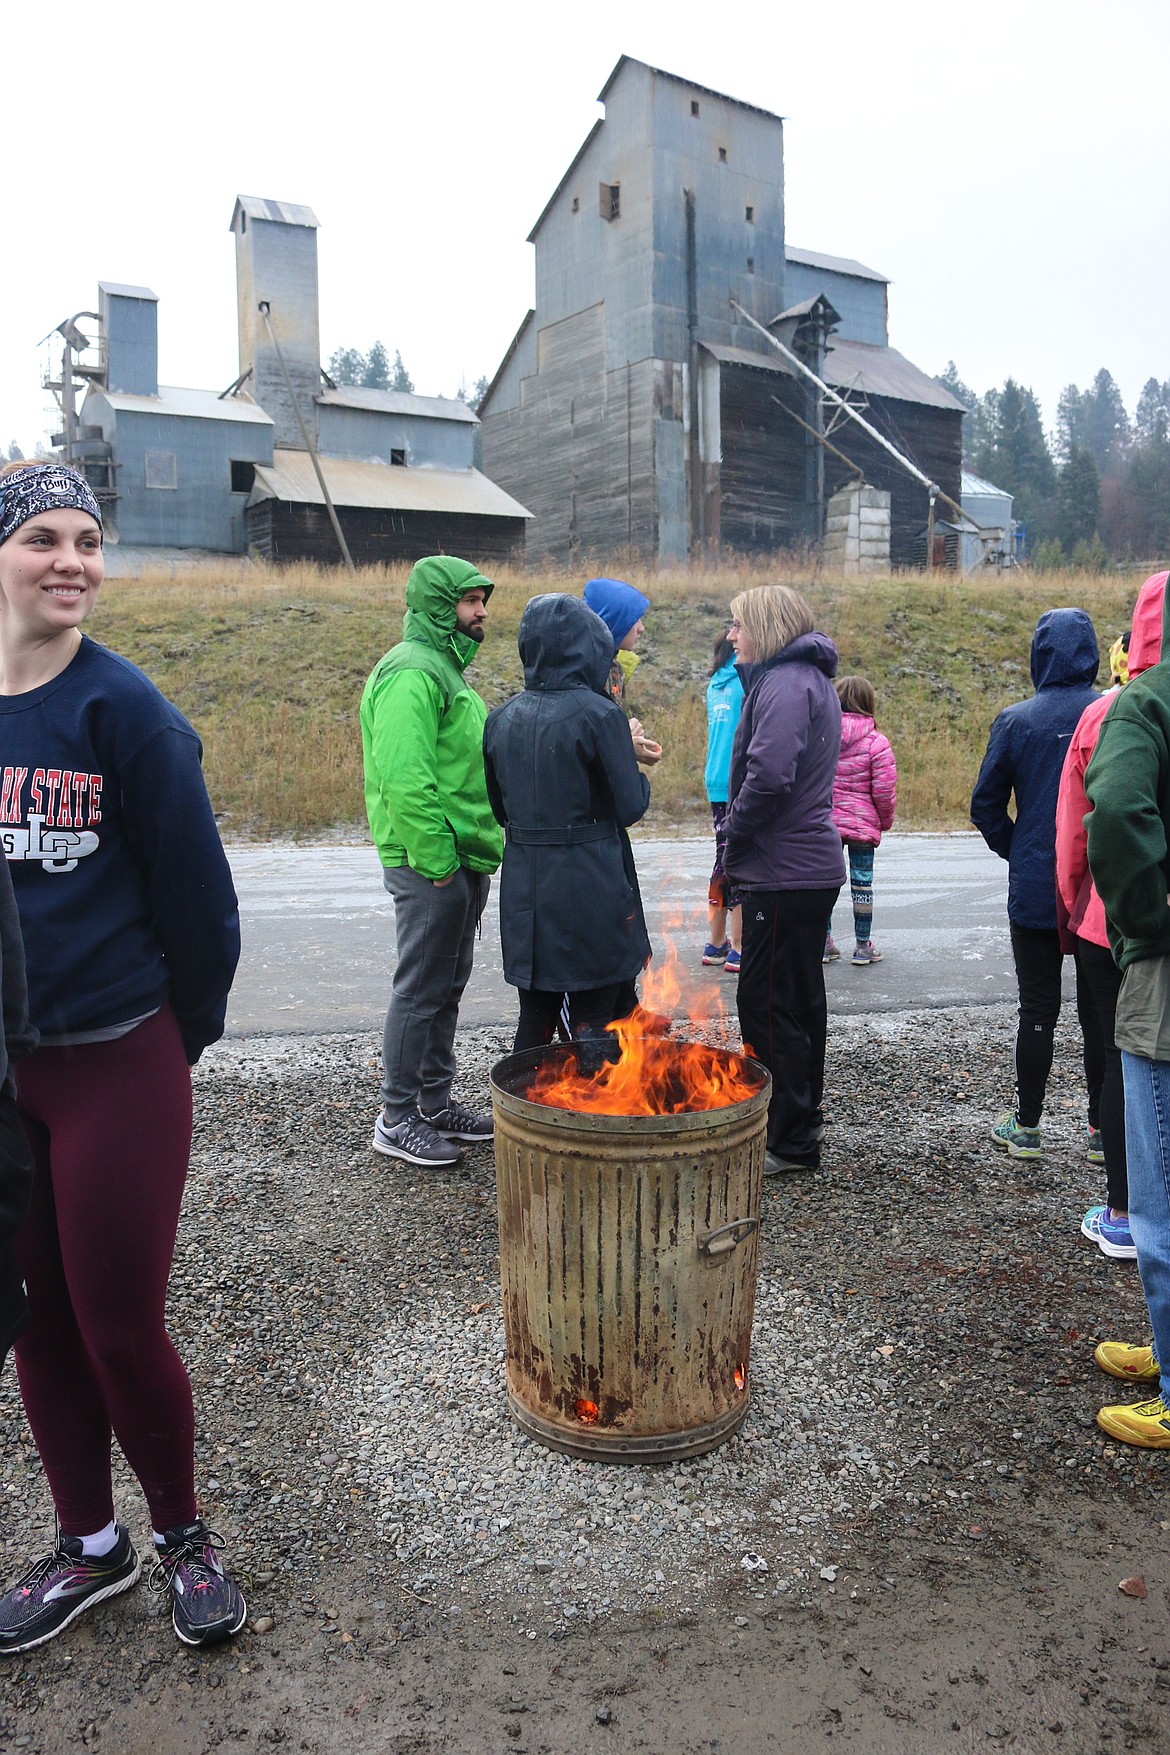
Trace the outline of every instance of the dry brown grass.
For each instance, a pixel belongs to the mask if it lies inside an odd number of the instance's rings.
[[[514,635],[523,606],[539,590],[577,590],[592,570],[629,577],[646,588],[653,605],[627,705],[664,744],[664,760],[652,773],[651,823],[707,822],[702,780],[705,745],[704,690],[712,641],[724,625],[731,596],[758,583],[785,582],[801,588],[840,649],[843,670],[868,674],[878,692],[878,718],[895,746],[900,772],[899,823],[906,827],[963,827],[971,787],[991,719],[999,708],[1029,692],[1028,653],[1034,623],[1045,608],[1076,603],[1091,613],[1104,651],[1127,622],[1142,575],[1024,574],[969,582],[919,575],[846,582],[797,563],[740,562],[696,570],[611,562],[589,569],[540,566],[488,568],[497,585],[487,639],[470,676],[491,706],[522,685]],[[351,575],[305,565],[271,568],[225,560],[222,565],[107,582],[90,631],[143,667],[192,720],[204,739],[208,784],[227,831],[237,835],[313,835],[360,825],[362,817],[358,699],[371,665],[400,635],[407,567],[368,568]]]

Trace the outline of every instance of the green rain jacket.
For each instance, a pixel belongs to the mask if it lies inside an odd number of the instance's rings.
[[[1092,808],[1085,820],[1091,874],[1105,908],[1114,958],[1123,970],[1138,961],[1170,955],[1170,625],[1170,593],[1167,589],[1163,609],[1162,660],[1127,684],[1103,718],[1095,749],[1085,774],[1085,789]]]
[[[403,640],[384,655],[368,679],[360,703],[366,807],[371,833],[384,867],[407,865],[432,881],[450,876],[460,865],[479,873],[494,873],[502,860],[503,835],[488,803],[482,748],[486,707],[462,675],[476,654],[478,642],[457,631],[455,608],[466,591],[482,588],[487,598],[494,587],[471,563],[453,557],[434,556],[417,561],[408,578]]]

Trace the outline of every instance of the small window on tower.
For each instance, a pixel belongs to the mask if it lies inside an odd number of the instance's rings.
[[[247,493],[251,491],[255,481],[255,465],[253,461],[231,460],[230,464],[231,480],[231,492],[236,493]]]
[[[745,208],[745,218],[747,224],[754,224],[754,207],[748,204]]]
[[[580,204],[578,196],[572,196],[571,211],[575,213],[579,212],[579,208]]]
[[[691,116],[696,119],[700,117],[700,101],[695,99],[691,100],[690,109]]]
[[[719,162],[724,164],[728,162],[727,148],[724,146],[719,146],[718,151],[718,158]]]
[[[620,217],[620,183],[609,184],[604,182],[600,184],[599,199],[600,215],[607,221],[613,221]]]
[[[746,263],[746,270],[749,275],[754,275],[754,257],[748,257]]]
[[[407,461],[405,448],[392,448],[390,454],[390,462],[392,466],[401,466],[405,467]]]

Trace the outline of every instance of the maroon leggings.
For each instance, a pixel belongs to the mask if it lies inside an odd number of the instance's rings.
[[[103,1528],[114,1515],[111,1476],[111,1429],[142,1486],[156,1531],[187,1523],[197,1516],[193,1480],[194,1419],[190,1383],[165,1326],[165,1298],[191,1144],[192,1106],[190,1075],[175,1018],[168,1006],[117,1041],[39,1050],[19,1065],[18,1108],[37,1168],[32,1205],[16,1245],[30,1304],[30,1323],[14,1348],[21,1394],[63,1530],[86,1536]]]

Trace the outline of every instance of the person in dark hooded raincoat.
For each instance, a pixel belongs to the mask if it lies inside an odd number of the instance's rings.
[[[605,691],[614,647],[610,629],[580,598],[548,593],[531,599],[521,618],[518,639],[526,689],[489,713],[484,731],[484,761],[489,803],[506,833],[500,892],[500,924],[505,980],[519,990],[520,1016],[514,1051],[550,1043],[566,992],[573,1036],[601,1029],[621,1013],[622,997],[651,952],[626,829],[643,816],[649,801],[649,783],[639,769],[625,715]]]
[[[1017,1099],[992,1127],[992,1138],[1013,1157],[1036,1159],[1041,1155],[1040,1119],[1053,1055],[1054,1033],[1061,1006],[1062,937],[1058,927],[1055,864],[1056,809],[1062,765],[1083,711],[1097,697],[1093,685],[1099,666],[1098,643],[1090,616],[1079,608],[1058,608],[1041,615],[1032,640],[1030,667],[1035,694],[1000,711],[992,725],[987,748],[971,800],[971,819],[990,849],[1008,862],[1008,917],[1020,999],[1015,1055]],[[1077,1004],[1082,1026],[1090,1127],[1099,1127],[1099,1101],[1104,1072],[1104,1049],[1077,963]],[[1014,793],[1015,817],[1009,816],[1008,803]]]

